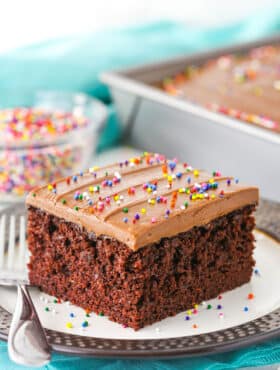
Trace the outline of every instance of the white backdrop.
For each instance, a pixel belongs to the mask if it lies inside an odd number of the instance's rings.
[[[214,24],[227,22],[247,16],[252,12],[262,8],[266,9],[271,8],[279,4],[279,0],[197,0],[193,1],[187,0],[117,0],[46,0],[0,0],[0,53],[17,47],[52,38],[116,26],[124,26],[130,24],[165,18],[177,19],[193,23]]]

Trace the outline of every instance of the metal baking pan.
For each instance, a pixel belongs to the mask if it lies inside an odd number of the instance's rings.
[[[138,148],[161,153],[184,160],[194,166],[210,170],[219,170],[225,175],[233,175],[241,179],[244,183],[259,185],[262,197],[273,200],[280,200],[280,135],[236,119],[211,111],[180,98],[172,96],[150,85],[163,79],[167,76],[173,75],[184,70],[188,64],[199,65],[210,59],[226,54],[245,52],[252,48],[268,44],[280,44],[280,35],[266,39],[226,48],[174,58],[170,60],[146,65],[131,69],[119,71],[108,72],[101,74],[101,80],[109,86],[111,91],[122,126],[123,136],[128,143]]]

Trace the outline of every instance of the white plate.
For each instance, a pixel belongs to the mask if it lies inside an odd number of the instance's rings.
[[[45,328],[65,333],[98,338],[117,339],[159,339],[181,337],[207,333],[240,325],[267,314],[280,307],[280,292],[279,288],[280,274],[280,244],[261,232],[255,231],[256,243],[255,256],[257,273],[254,272],[250,283],[222,295],[221,299],[213,299],[198,307],[198,313],[193,313],[189,315],[185,312],[181,313],[174,317],[168,318],[136,332],[129,328],[124,328],[120,325],[110,321],[105,317],[101,317],[92,313],[88,319],[85,315],[84,310],[67,303],[58,304],[53,302],[54,298],[40,292],[36,289],[31,289],[31,294],[41,320]],[[0,305],[11,313],[15,304],[15,289],[0,287]],[[87,319],[89,327],[84,328],[80,325]],[[74,326],[70,329],[65,326],[70,322]],[[248,294],[254,294],[254,299],[248,299]],[[213,305],[211,309],[206,309],[209,304]],[[185,320],[185,316],[190,316],[190,320]],[[218,305],[223,307],[217,310]],[[45,311],[46,306],[50,311]],[[246,306],[249,311],[244,311]],[[75,317],[69,317],[73,313]]]

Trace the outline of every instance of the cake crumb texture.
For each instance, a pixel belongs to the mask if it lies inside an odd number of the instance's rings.
[[[31,254],[29,274],[31,284],[39,287],[43,291],[60,299],[69,301],[87,310],[93,311],[98,314],[102,312],[111,320],[137,330],[141,328],[190,308],[194,305],[217,296],[221,293],[232,289],[249,282],[255,262],[253,258],[254,241],[253,230],[255,223],[252,213],[255,208],[255,203],[238,209],[214,220],[203,226],[196,226],[186,232],[170,237],[165,237],[156,242],[134,251],[125,244],[111,237],[104,235],[97,235],[74,223],[65,220],[33,206],[28,207],[28,243]]]

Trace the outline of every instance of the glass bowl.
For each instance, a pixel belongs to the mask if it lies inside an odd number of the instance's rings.
[[[55,181],[59,178],[67,176],[87,168],[95,150],[99,135],[107,116],[106,108],[104,104],[82,93],[71,93],[50,91],[30,92],[0,90],[0,202],[24,202],[24,196],[35,187]]]

